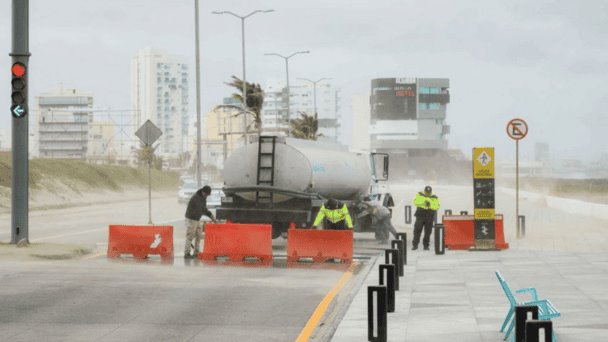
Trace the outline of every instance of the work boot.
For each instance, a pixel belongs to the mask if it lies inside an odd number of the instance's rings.
[[[184,254],[184,259],[190,259],[194,258],[191,254],[187,253]]]
[[[412,250],[417,250],[418,248],[418,246],[414,245],[412,246]]]
[[[429,250],[429,246],[424,246],[424,250]]]

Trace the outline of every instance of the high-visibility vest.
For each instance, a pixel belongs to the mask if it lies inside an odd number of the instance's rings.
[[[344,220],[346,221],[346,226],[352,229],[353,227],[352,220],[349,213],[346,205],[344,204],[341,208],[335,209],[329,209],[325,208],[324,203],[321,207],[313,224],[314,226],[318,226],[322,221],[325,218],[331,222],[334,223]]]
[[[428,196],[421,192],[420,192],[418,193],[417,193],[414,199],[414,205],[419,208],[428,210],[432,210],[437,211],[440,207],[440,203],[439,199],[436,195],[432,194]],[[429,203],[428,207],[426,204],[427,200]]]

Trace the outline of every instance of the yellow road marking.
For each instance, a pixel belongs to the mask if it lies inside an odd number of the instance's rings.
[[[82,258],[81,260],[87,260],[102,256],[107,253],[103,252],[99,252],[97,253],[96,253],[92,255],[87,256]]]
[[[332,300],[340,291],[352,276],[355,264],[353,263],[349,268],[342,276],[336,284],[326,295],[317,307],[296,340],[296,342],[304,342],[308,340],[320,321]]]

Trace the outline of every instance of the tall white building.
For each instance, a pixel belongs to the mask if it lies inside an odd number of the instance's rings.
[[[38,132],[38,148],[31,153],[42,158],[86,159],[89,145],[88,135],[90,124],[93,120],[93,95],[73,89],[65,89],[61,86],[58,90],[37,96],[35,101],[38,120],[34,130]]]
[[[135,130],[149,119],[164,133],[159,139],[160,144],[157,150],[165,158],[176,158],[187,150],[188,124],[188,66],[183,57],[170,55],[161,50],[157,50],[150,48],[146,48],[139,51],[137,55],[132,59],[131,68],[131,108],[135,116]]]
[[[338,91],[329,83],[318,83],[316,86],[316,97],[314,86],[307,82],[301,82],[295,85],[290,84],[290,119],[295,119],[300,117],[300,113],[306,113],[312,115],[315,113],[315,101],[319,124],[319,128],[318,133],[322,134],[325,139],[336,140],[338,136],[340,127],[338,111],[339,111],[339,100]],[[279,131],[283,132],[287,130],[287,97],[285,85],[284,81],[267,81],[264,90],[264,104],[262,112],[262,124],[265,132],[270,132]]]

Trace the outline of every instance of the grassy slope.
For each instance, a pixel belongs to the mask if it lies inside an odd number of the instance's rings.
[[[34,159],[29,162],[29,187],[34,191],[50,186],[54,182],[62,183],[76,192],[82,192],[88,190],[102,190],[119,191],[126,187],[139,186],[143,187],[147,185],[147,169],[112,165],[92,165],[82,161],[76,160]],[[152,170],[152,185],[156,190],[167,189],[175,189],[179,184],[179,175],[174,172]],[[0,156],[0,187],[11,188],[11,157]],[[1,191],[0,196],[4,195],[5,191]]]

